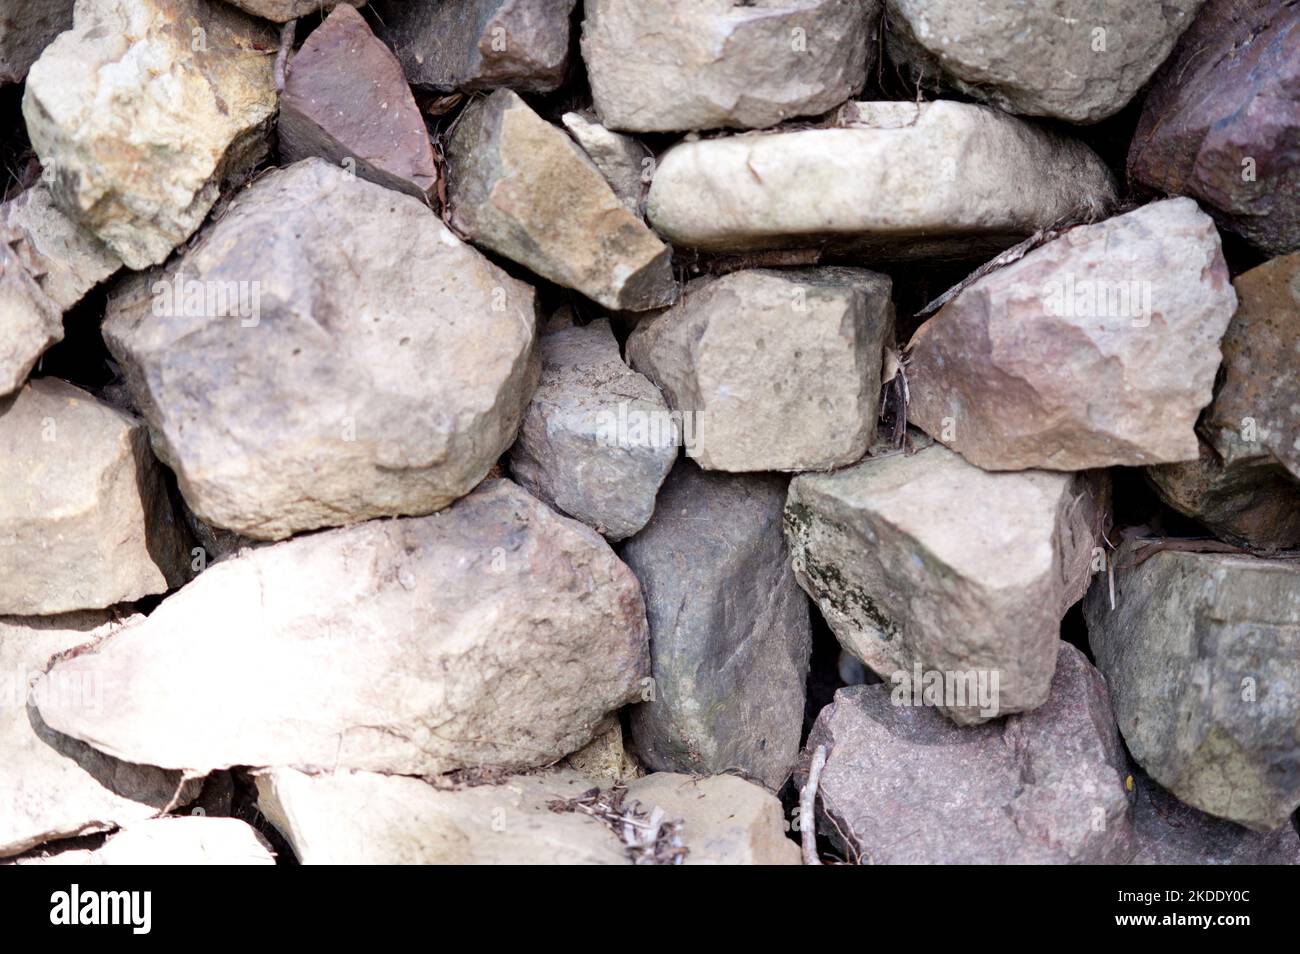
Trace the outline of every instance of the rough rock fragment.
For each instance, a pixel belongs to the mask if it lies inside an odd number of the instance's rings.
[[[29,71],[22,108],[31,142],[43,165],[54,172],[52,191],[61,209],[97,236],[133,270],[161,262],[196,230],[218,197],[223,182],[243,175],[268,153],[268,134],[278,101],[271,70],[276,31],[225,4],[197,0],[79,0],[73,28],[52,42]]]
[[[878,413],[883,348],[894,339],[890,278],[858,268],[813,269],[740,271],[718,279],[702,278],[690,284],[682,300],[672,309],[638,324],[626,345],[630,363],[662,388],[671,407],[681,414],[687,454],[705,468],[734,471],[794,471],[832,468],[858,460],[874,438]]]
[[[1204,813],[1184,804],[1154,783],[1141,770],[1133,771],[1135,795],[1132,813],[1136,851],[1131,863],[1169,865],[1245,864],[1300,865],[1300,839],[1295,828],[1285,825],[1274,832],[1255,832],[1236,824]]]
[[[927,103],[889,102],[850,103],[841,111],[836,127],[748,134],[683,142],[661,156],[647,199],[647,214],[653,226],[675,244],[713,251],[822,247],[841,252],[864,253],[881,260],[985,258],[1060,220],[1097,219],[1115,202],[1114,186],[1107,168],[1088,147],[987,107],[948,101]]]
[[[553,811],[551,803],[577,798],[596,784],[568,769],[507,778],[501,782],[453,789],[437,788],[421,779],[344,771],[313,776],[286,768],[258,774],[258,807],[289,842],[302,864],[628,864],[620,839],[602,821],[580,812]]]
[[[570,111],[562,116],[562,122],[570,134],[600,171],[624,205],[639,217],[641,202],[650,180],[653,167],[653,153],[637,139],[608,130],[588,114]]]
[[[1300,250],[1300,21],[1292,0],[1209,0],[1151,86],[1127,156],[1129,179],[1165,193],[1191,196],[1201,202],[1221,224],[1273,255]]]
[[[1049,701],[1034,711],[977,727],[957,727],[931,707],[892,703],[896,690],[885,684],[841,689],[815,722],[795,779],[802,787],[812,754],[824,744],[829,752],[819,788],[818,831],[847,858],[877,864],[1099,864],[1128,862],[1132,852],[1129,807],[1123,784],[1125,761],[1102,677],[1076,648],[1062,641]]]
[[[1134,759],[1159,784],[1188,805],[1262,832],[1281,828],[1300,804],[1300,564],[1228,554],[1172,551],[1138,554],[1141,540],[1129,540],[1114,555],[1116,609],[1111,611],[1107,586],[1096,584],[1084,603],[1091,648],[1110,689],[1119,726]]]
[[[555,508],[589,525],[613,541],[629,537],[643,527],[653,513],[657,491],[677,458],[677,426],[656,386],[624,364],[608,321],[603,318],[588,325],[555,331],[541,337],[542,378],[525,412],[520,434],[510,452],[511,473],[525,488]]]
[[[280,23],[292,20],[312,14],[317,14],[341,4],[350,4],[354,6],[363,6],[366,0],[224,0],[258,17]]]
[[[988,470],[1050,469],[1067,470],[1173,462],[1197,458],[1195,426],[1200,411],[1209,403],[1220,358],[1219,343],[1237,304],[1214,224],[1190,199],[1174,199],[1154,203],[1094,225],[1080,226],[972,283],[920,327],[909,345],[909,420],[977,465]]]
[[[74,0],[0,0],[0,85],[21,82],[41,52],[58,34],[72,26]]]
[[[197,793],[199,782],[183,783],[179,773],[121,762],[49,729],[35,712],[35,704],[52,692],[92,713],[103,704],[104,686],[71,662],[61,677],[45,686],[41,693],[29,694],[29,687],[53,657],[96,643],[122,626],[107,612],[80,612],[46,617],[0,617],[0,797],[0,857],[16,854],[48,841],[101,831],[153,816],[170,804],[184,804]]]
[[[63,337],[62,310],[50,299],[14,248],[0,234],[0,397],[11,393],[21,386],[43,353]]]
[[[779,800],[763,788],[732,775],[717,775],[705,778],[694,778],[689,775],[659,772],[631,782],[625,803],[639,802],[642,810],[651,813],[662,808],[666,819],[682,820],[681,838],[688,851],[682,863],[689,865],[772,865],[801,863],[799,845],[786,836],[787,823]]]
[[[433,512],[470,491],[511,443],[536,380],[534,292],[455,237],[420,201],[370,183],[320,159],[309,159],[262,177],[246,189],[191,249],[160,273],[141,278],[113,296],[103,328],[106,343],[125,371],[134,400],[152,428],[155,448],[176,473],[186,500],[204,522],[257,539],[280,539],[302,530],[352,523],[379,516]]]
[[[639,777],[645,773],[625,748],[622,724],[616,716],[608,719],[608,727],[598,731],[592,741],[582,748],[566,757],[562,764],[590,779],[613,781]]]
[[[447,146],[452,225],[471,240],[525,266],[545,278],[578,291],[609,309],[639,311],[670,304],[677,293],[671,267],[671,252],[638,217],[629,212],[595,166],[562,130],[544,121],[513,91],[499,90],[465,108]]]
[[[24,261],[42,289],[59,308],[65,310],[79,302],[86,293],[118,271],[122,262],[92,234],[72,221],[56,204],[50,191],[44,184],[37,184],[0,206],[0,233],[4,234],[9,245]]]
[[[603,123],[611,128],[637,132],[665,132],[724,127],[757,128],[773,126],[788,118],[824,113],[861,90],[874,55],[880,12],[879,0],[759,0],[742,4],[731,0],[588,0],[583,8],[582,47],[596,109]]]
[[[623,546],[622,554],[644,589],[649,621],[653,695],[632,710],[630,725],[639,759],[653,769],[701,774],[738,771],[775,791],[787,778],[798,752],[811,643],[808,606],[794,579],[779,527],[786,481],[773,476],[734,476],[708,473],[685,461],[677,465],[661,490],[655,513],[647,527]]]
[[[0,538],[0,614],[42,615],[105,607],[164,592],[188,579],[189,560],[187,540],[173,510],[161,469],[150,451],[148,434],[141,422],[96,400],[93,396],[63,381],[47,378],[33,381],[8,398],[0,399]]]
[[[1200,419],[1201,451],[1198,461],[1149,468],[1148,477],[1167,504],[1201,522],[1225,540],[1266,550],[1300,547],[1300,256],[1299,252],[1270,261],[1239,276],[1233,283],[1240,303],[1221,343],[1223,362],[1215,398]]]
[[[156,818],[129,824],[109,837],[101,847],[89,850],[75,849],[45,856],[36,855],[18,859],[17,864],[166,866],[183,865],[275,865],[275,856],[269,845],[255,829],[242,820],[222,817],[181,816]]]
[[[648,668],[644,605],[636,579],[595,532],[555,513],[509,481],[494,480],[441,514],[363,524],[258,548],[212,565],[140,623],[118,633],[75,663],[104,681],[104,710],[92,715],[55,702],[41,705],[41,716],[54,728],[124,758],[205,772],[234,765],[287,766],[428,775],[469,767],[520,769],[552,763],[588,742],[610,711],[639,696]]]
[[[886,0],[888,56],[915,82],[932,89],[938,79],[961,92],[1014,113],[1053,117],[1076,123],[1092,123],[1112,115],[1124,107],[1168,55],[1205,0],[1171,0],[1157,5],[1144,0],[1057,0],[1049,5],[1036,0],[984,0],[978,4],[963,0]]]
[[[571,19],[576,0],[458,0],[448,3],[413,3],[408,0],[380,0],[374,5],[379,15],[381,36],[392,46],[412,85],[439,90],[489,90],[501,87],[540,93],[555,91],[564,81],[569,61]]]
[[[987,473],[937,444],[910,455],[896,453],[831,474],[804,474],[792,480],[784,520],[798,582],[815,600],[842,645],[887,681],[910,686],[934,673],[952,677],[953,693],[943,696],[941,709],[960,724],[975,724],[1004,713],[1033,710],[1046,701],[1057,658],[1060,620],[1088,587],[1095,548],[1106,525],[1108,496],[1103,474]]]
[[[351,171],[375,183],[425,199],[433,193],[437,183],[437,172],[428,131],[398,61],[380,39],[376,38],[363,17],[350,6],[341,5],[308,37],[289,65],[277,124],[282,165],[315,155],[346,167],[351,159]]]

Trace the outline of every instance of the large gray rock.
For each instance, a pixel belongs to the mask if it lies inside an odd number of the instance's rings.
[[[397,60],[383,42],[374,36],[365,19],[350,6],[341,5],[310,35],[290,61],[281,102],[278,124],[280,160],[285,165],[310,156],[319,156],[337,164],[351,164],[352,171],[369,180],[426,200],[436,191],[438,176],[428,130]]]
[[[684,142],[662,154],[647,199],[647,214],[654,227],[676,245],[715,251],[821,247],[883,260],[985,258],[1060,220],[1097,219],[1115,202],[1114,184],[1103,162],[1084,145],[987,107],[947,101],[917,104],[905,102],[850,103],[841,111],[834,127],[746,134]]]
[[[502,89],[469,105],[459,118],[446,148],[450,171],[450,224],[471,240],[525,266],[545,278],[578,291],[607,308],[617,310],[644,310],[669,304],[676,295],[669,248],[624,205],[595,165],[564,131],[545,121],[514,92]]]
[[[206,0],[78,0],[74,27],[49,45],[29,72],[22,109],[33,148],[54,177],[52,189],[59,206],[73,219],[98,236],[132,269],[160,263],[196,230],[218,198],[223,181],[242,175],[267,155],[277,99],[270,52],[278,46],[274,30],[227,5]]]
[[[639,531],[652,516],[658,489],[677,458],[678,430],[657,387],[624,364],[608,321],[603,318],[588,325],[558,330],[541,337],[542,380],[525,411],[521,432],[510,452],[511,473],[525,488],[556,509],[588,524],[611,540],[621,540]]]
[[[682,414],[687,454],[705,468],[732,471],[795,471],[834,468],[860,459],[875,436],[879,405],[883,347],[892,344],[894,319],[890,278],[858,268],[824,268],[780,271],[754,270],[695,280],[677,305],[655,318],[640,321],[627,342],[629,362],[662,388],[672,408]]]
[[[21,82],[32,64],[39,56],[42,50],[61,32],[72,27],[74,0],[0,0],[0,85]]]
[[[1173,551],[1142,553],[1140,540],[1129,540],[1114,556],[1115,609],[1111,611],[1108,588],[1100,579],[1084,602],[1090,645],[1111,692],[1118,722],[1133,758],[1162,786],[1191,806],[1262,832],[1283,827],[1300,802],[1300,564],[1235,555]]]
[[[202,772],[234,765],[293,766],[309,771],[349,769],[425,776],[473,766],[514,770],[549,764],[587,743],[610,711],[639,696],[649,673],[644,605],[636,579],[595,532],[555,513],[512,483],[490,481],[443,514],[363,524],[258,548],[212,565],[140,623],[120,632],[74,662],[104,683],[103,711],[93,714],[56,702],[41,704],[40,714],[51,727],[119,757]]]
[[[665,132],[723,127],[764,128],[794,117],[824,113],[861,90],[875,56],[880,0],[758,0],[741,4],[732,0],[588,0],[583,7],[582,48],[596,110],[610,128],[638,132]]]
[[[787,826],[780,801],[771,792],[733,775],[718,775],[702,778],[681,774],[658,772],[633,781],[628,786],[626,802],[640,804],[641,809],[651,814],[660,809],[667,818],[682,821],[680,837],[688,852],[681,863],[687,865],[784,865],[801,863],[799,845],[785,835]]]
[[[150,452],[147,430],[139,420],[98,401],[87,392],[59,380],[48,378],[31,382],[9,398],[0,399],[0,573],[0,614],[42,615],[105,607],[163,592],[187,580],[190,559],[186,537],[172,507],[161,467]]]
[[[991,470],[1051,469],[1066,470],[1174,462],[1197,458],[1195,426],[1200,411],[1209,403],[1220,358],[1219,344],[1237,303],[1213,221],[1186,198],[1157,202],[1097,224],[1080,226],[971,283],[917,330],[908,347],[909,420],[980,467]]]
[[[1234,823],[1217,818],[1184,804],[1154,783],[1142,771],[1133,771],[1135,793],[1132,814],[1136,852],[1131,863],[1147,865],[1215,865],[1240,864],[1300,865],[1300,837],[1294,827],[1285,825],[1273,832],[1255,832]]]
[[[960,724],[978,723],[1003,713],[1033,710],[1046,701],[1056,663],[1060,619],[1087,589],[1095,548],[1107,523],[1105,475],[1033,471],[999,474],[985,472],[935,444],[909,456],[898,452],[831,474],[803,474],[792,481],[784,520],[798,582],[812,596],[843,646],[886,680],[911,683],[931,672],[955,681],[941,708]],[[957,689],[970,689],[963,700]]]
[[[539,94],[557,89],[565,78],[569,61],[571,20],[576,0],[460,0],[432,3],[403,0],[379,0],[375,5],[380,33],[392,46],[411,84],[436,90],[490,90],[501,86]]]
[[[1239,304],[1221,344],[1223,360],[1215,397],[1197,425],[1202,439],[1197,461],[1149,468],[1146,475],[1167,504],[1203,523],[1223,539],[1265,550],[1300,548],[1300,252],[1272,260],[1239,276],[1234,282]]]
[[[598,785],[570,770],[508,777],[494,783],[456,788],[438,788],[419,778],[342,771],[311,776],[291,769],[277,769],[257,775],[258,808],[287,839],[302,864],[514,864],[521,865],[630,863],[618,836],[600,820],[584,813],[552,811],[550,803],[575,799]]]
[[[638,756],[652,769],[699,774],[738,772],[776,791],[786,779],[798,754],[811,642],[808,605],[794,578],[779,527],[786,482],[773,476],[734,476],[706,473],[687,461],[676,467],[661,490],[655,513],[647,527],[623,546],[622,555],[644,588],[650,628],[653,697],[633,708],[630,722]]]
[[[895,690],[884,684],[841,689],[815,722],[795,777],[803,786],[812,754],[823,744],[829,753],[819,786],[818,829],[847,858],[873,864],[1102,864],[1128,862],[1132,852],[1129,807],[1124,787],[1125,762],[1103,679],[1080,652],[1062,642],[1049,701],[1035,711],[974,728],[955,726],[932,708],[891,702]]]
[[[196,245],[162,271],[130,283],[112,297],[102,331],[109,348],[125,370],[132,397],[150,424],[158,453],[175,471],[187,502],[205,522],[257,539],[280,539],[299,531],[388,515],[432,513],[467,493],[512,442],[536,378],[534,292],[459,240],[418,200],[375,185],[316,158],[265,175],[243,192]]]
[[[1076,123],[1093,123],[1122,110],[1168,55],[1205,0],[1172,0],[1157,5],[1144,0],[1056,0],[1048,5],[1038,0],[886,0],[888,55],[913,81],[930,90],[940,81],[967,95],[1015,113],[1052,117]]]
[[[117,761],[83,743],[49,730],[35,709],[43,694],[30,694],[29,687],[53,658],[91,646],[120,629],[122,624],[106,612],[83,612],[47,617],[0,617],[0,765],[0,857],[17,854],[45,842],[97,832],[150,817],[197,794],[198,782],[184,783],[179,773]],[[42,689],[92,712],[103,706],[104,686],[72,660],[62,676]]]

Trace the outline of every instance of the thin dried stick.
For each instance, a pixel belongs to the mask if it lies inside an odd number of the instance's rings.
[[[815,825],[815,801],[822,771],[827,760],[827,750],[825,745],[820,745],[813,753],[807,781],[800,794],[800,834],[804,865],[821,865],[816,848]]]

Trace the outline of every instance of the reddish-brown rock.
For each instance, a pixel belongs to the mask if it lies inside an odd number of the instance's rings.
[[[363,17],[349,5],[338,6],[308,38],[289,66],[279,116],[280,153],[283,164],[318,155],[378,184],[425,198],[436,187],[437,171],[427,129],[396,56],[373,33]]]
[[[1221,224],[1274,255],[1300,249],[1300,8],[1291,0],[1209,0],[1158,75],[1147,98],[1128,157],[1129,176],[1133,181],[1164,192],[1194,197],[1207,207]]]

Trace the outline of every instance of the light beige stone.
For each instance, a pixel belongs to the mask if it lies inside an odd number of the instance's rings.
[[[610,712],[639,696],[649,668],[644,603],[636,580],[595,531],[555,513],[509,481],[493,480],[440,515],[365,523],[242,552],[209,567],[137,625],[124,629],[75,663],[104,682],[103,711],[90,714],[55,700],[39,707],[49,726],[121,758],[201,772],[238,765],[429,775],[475,767],[516,770],[550,764],[588,743]]]
[[[631,365],[661,387],[672,409],[681,413],[685,451],[704,468],[731,471],[797,471],[837,467],[860,459],[874,437],[879,406],[883,347],[893,340],[894,315],[889,277],[860,269],[823,268],[802,270],[750,270],[690,283],[680,303],[658,316],[640,321],[627,343],[627,355]]]
[[[189,545],[172,506],[161,468],[151,453],[147,431],[139,420],[102,403],[85,391],[53,378],[33,380],[10,398],[0,400],[0,570],[0,614],[41,615],[104,607],[164,592],[189,578]]]
[[[990,108],[948,101],[925,103],[883,102],[847,104],[835,127],[746,134],[684,142],[662,154],[646,203],[650,223],[674,244],[718,252],[781,248],[822,247],[887,259],[983,258],[1065,218],[1097,218],[1115,202],[1114,182],[1101,160],[1086,146]]]
[[[242,175],[268,154],[269,130],[278,104],[271,64],[278,44],[275,30],[228,5],[200,0],[77,0],[74,26],[49,45],[29,72],[22,109],[33,148],[54,177],[52,192],[65,214],[95,234],[132,269],[160,263],[196,230],[218,198],[224,180]]]

